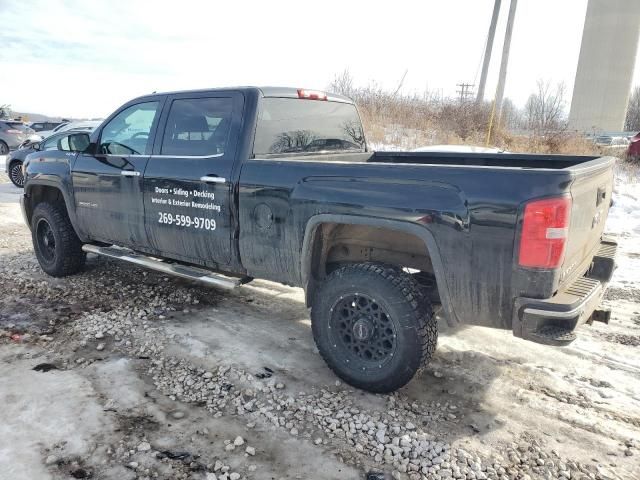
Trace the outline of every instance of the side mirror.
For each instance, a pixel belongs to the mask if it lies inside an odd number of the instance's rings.
[[[76,152],[84,152],[90,144],[90,138],[89,134],[85,133],[76,133],[69,135],[68,140],[69,146],[71,151]]]
[[[40,142],[35,142],[30,145],[30,146],[33,150],[38,151],[41,149],[41,145]]]

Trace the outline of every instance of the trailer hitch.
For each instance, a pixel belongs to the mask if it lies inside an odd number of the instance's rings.
[[[601,322],[607,324],[609,324],[609,322],[611,314],[611,310],[609,309],[598,309],[593,311],[591,318],[592,321]]]

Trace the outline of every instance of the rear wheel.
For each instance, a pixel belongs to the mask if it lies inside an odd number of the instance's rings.
[[[82,269],[87,255],[82,250],[82,245],[73,228],[63,205],[59,204],[41,203],[35,207],[31,222],[32,239],[36,256],[41,267],[47,274],[56,277],[71,275]]]
[[[311,313],[313,334],[320,353],[333,371],[348,383],[358,388],[380,393],[393,391],[405,385],[430,359],[435,349],[437,340],[437,328],[429,302],[423,294],[417,282],[409,275],[394,267],[375,264],[356,264],[342,267],[332,272],[316,292]]]
[[[9,166],[9,177],[11,181],[16,187],[23,188],[24,186],[24,178],[22,170],[22,161],[12,161]]]

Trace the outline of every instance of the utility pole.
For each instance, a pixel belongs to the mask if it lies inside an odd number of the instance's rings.
[[[460,95],[460,103],[464,103],[468,98],[473,96],[473,92],[472,88],[476,85],[473,84],[465,83],[460,83],[455,85],[461,88],[456,92]]]
[[[501,0],[495,0],[494,6],[485,49],[481,74],[476,100],[477,103],[481,103],[484,98],[485,89],[487,77],[493,46],[494,37],[501,4]]]
[[[508,17],[505,35],[500,69],[494,107],[495,111],[496,123],[499,125],[502,108],[506,78],[510,45],[515,15],[517,4],[517,0],[511,0]]]

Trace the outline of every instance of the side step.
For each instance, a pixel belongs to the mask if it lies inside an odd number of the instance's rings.
[[[176,263],[166,263],[161,260],[140,254],[124,248],[114,247],[102,247],[90,244],[84,244],[81,249],[86,252],[120,260],[135,264],[154,270],[171,275],[199,282],[207,285],[224,289],[231,290],[250,280],[248,277],[244,279],[229,277],[200,268]]]
[[[555,326],[549,325],[543,327],[536,331],[531,333],[528,339],[537,343],[554,346],[566,346],[573,342],[577,337],[573,331]]]

